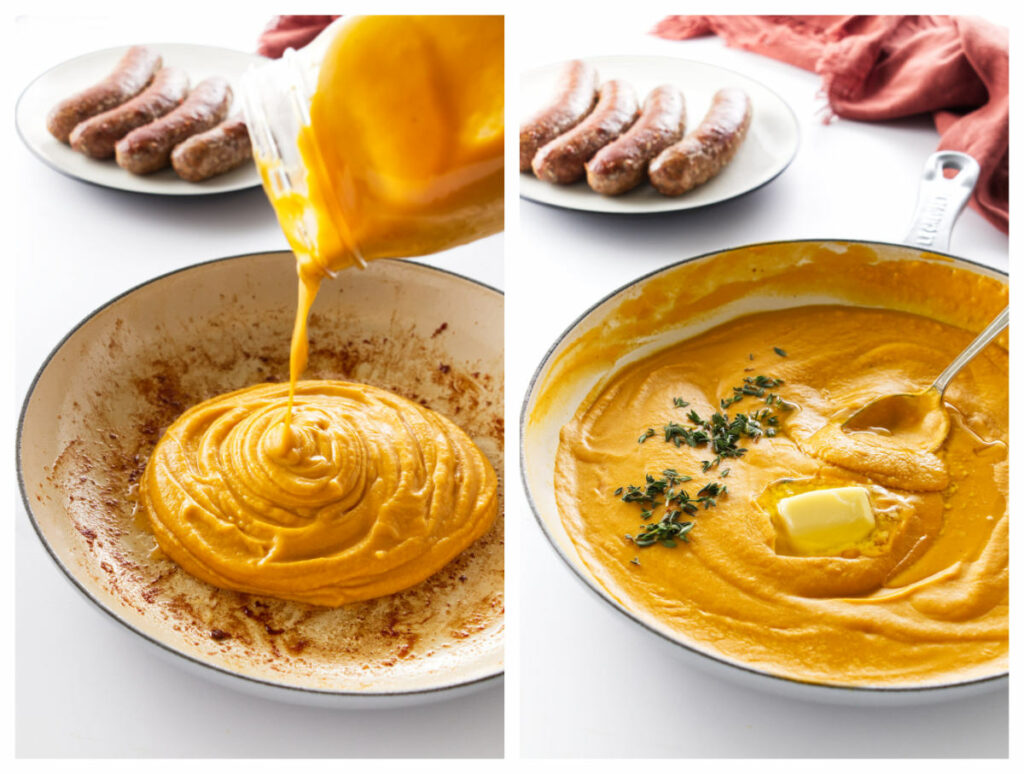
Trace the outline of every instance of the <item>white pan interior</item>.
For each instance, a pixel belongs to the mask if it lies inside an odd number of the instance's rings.
[[[59,566],[89,598],[137,633],[196,665],[212,667],[219,675],[320,695],[359,696],[406,694],[475,684],[501,674],[503,659],[503,515],[490,532],[435,576],[400,594],[332,610],[216,589],[187,575],[169,560],[151,554],[156,544],[135,504],[135,484],[151,448],[164,429],[182,410],[208,397],[262,381],[286,381],[289,338],[296,305],[295,265],[290,253],[280,252],[237,257],[200,265],[156,279],[116,299],[89,317],[59,345],[38,375],[26,401],[19,436],[19,467],[25,499],[38,534]],[[437,269],[404,261],[381,261],[324,283],[311,316],[309,378],[333,378],[364,382],[387,388],[447,415],[468,432],[492,462],[501,480],[503,469],[503,298],[498,291]]]
[[[769,310],[820,304],[838,304],[899,309],[924,315],[980,331],[1001,308],[978,306],[969,311],[970,321],[964,326],[962,300],[970,297],[970,281],[990,282],[1001,286],[1003,305],[1008,297],[1007,277],[983,266],[901,246],[872,243],[801,241],[750,246],[713,254],[669,266],[616,291],[589,310],[558,339],[539,366],[525,400],[521,420],[521,458],[523,479],[531,505],[545,533],[572,570],[591,588],[614,607],[669,640],[712,657],[713,662],[732,663],[689,642],[652,617],[625,608],[608,593],[585,566],[564,527],[554,498],[553,473],[561,428],[570,421],[587,397],[626,365],[737,317]],[[895,270],[904,261],[927,263],[934,284],[902,285],[890,295],[881,294],[869,282],[840,291],[829,286],[826,266],[837,260],[848,261],[854,274],[858,262],[864,275]],[[646,295],[643,315],[638,317],[631,302]],[[587,358],[574,359],[575,351],[588,341]],[[856,694],[857,688],[830,692]]]

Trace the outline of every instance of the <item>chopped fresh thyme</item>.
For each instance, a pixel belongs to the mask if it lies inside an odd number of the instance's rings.
[[[726,410],[731,405],[743,399],[744,396],[742,392],[738,392],[726,398],[720,399],[720,405],[722,410]]]
[[[637,566],[641,566],[640,565],[639,557],[635,557],[631,560],[631,563]]]
[[[660,522],[644,525],[644,531],[633,537],[632,541],[639,547],[649,547],[658,542],[667,547],[676,547],[675,538],[680,538],[685,542],[689,542],[687,535],[694,525],[692,521],[682,522],[671,520],[667,517]]]
[[[695,447],[708,441],[708,437],[704,431],[700,430],[693,430],[677,423],[671,422],[664,427],[665,437],[665,441],[674,443],[677,448],[685,442],[688,446]]]
[[[706,474],[726,459],[739,459],[749,450],[739,444],[744,439],[772,438],[776,435],[780,419],[775,411],[789,411],[796,407],[770,391],[784,384],[783,380],[762,375],[743,377],[743,384],[732,388],[733,394],[720,400],[721,409],[705,420],[692,407],[685,415],[691,426],[669,421],[663,428],[665,442],[672,443],[678,448],[685,444],[691,448],[707,445],[714,457],[701,461],[702,473]],[[682,519],[717,506],[718,498],[729,493],[726,486],[715,481],[707,483],[693,496],[680,486],[693,478],[666,468],[659,479],[648,473],[642,486],[630,485],[617,488],[614,494],[625,502],[641,504],[642,531],[634,535],[628,534],[624,537],[639,547],[647,547],[659,543],[667,547],[676,547],[676,540],[689,541],[688,535],[695,525],[695,521]],[[727,409],[747,397],[762,398],[766,407],[730,417]],[[637,440],[642,444],[657,433],[649,427]],[[690,403],[676,396],[672,401],[676,408],[688,408]],[[721,468],[718,478],[729,477],[732,468]],[[782,357],[788,356],[784,350],[774,346],[774,351]],[[657,508],[664,509],[659,519],[654,520]],[[639,566],[639,559],[635,557],[631,562]]]
[[[778,347],[773,347],[774,351],[780,356],[782,357],[786,357],[788,356],[786,351]]]
[[[702,506],[706,510],[717,506],[717,498],[727,494],[727,488],[715,482],[707,483],[693,496],[679,486],[693,479],[692,477],[679,474],[675,469],[665,469],[659,479],[648,473],[643,486],[630,485],[618,488],[615,493],[625,502],[639,502],[647,506],[641,512],[641,518],[646,522],[638,534],[624,536],[639,547],[646,547],[659,543],[668,547],[674,547],[676,538],[688,542],[687,534],[694,527],[694,521],[681,519],[696,514]],[[658,507],[665,509],[658,521],[650,521]]]
[[[744,385],[737,387],[733,387],[734,397],[733,402],[745,396],[765,397],[766,390],[782,385],[783,381],[779,379],[772,379],[761,375],[754,377],[744,377]],[[738,394],[740,398],[734,398]]]

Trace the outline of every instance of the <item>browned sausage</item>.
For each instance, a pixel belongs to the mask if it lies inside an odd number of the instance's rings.
[[[135,96],[147,86],[162,65],[162,59],[159,54],[143,46],[133,46],[124,55],[110,74],[101,82],[58,103],[50,112],[47,119],[47,128],[53,136],[62,142],[67,143],[72,130],[82,121],[118,106]]]
[[[637,119],[638,107],[635,93],[631,86],[623,81],[611,80],[602,85],[598,102],[591,114],[573,129],[543,146],[534,157],[532,167],[538,178],[554,183],[567,184],[581,179],[585,173],[585,163],[603,147],[621,135]]]
[[[752,116],[751,104],[746,92],[730,88],[718,91],[714,96],[711,108],[697,129],[681,141],[667,148],[652,161],[649,168],[649,177],[656,190],[665,195],[679,195],[705,182],[720,172],[733,157],[746,136]]]
[[[173,149],[171,156],[172,166],[181,178],[192,182],[197,182],[226,172],[239,166],[252,156],[251,145],[246,125],[242,119],[234,119],[223,123],[211,130],[191,137]]]
[[[116,142],[136,128],[147,124],[179,106],[188,94],[189,79],[186,71],[175,67],[168,67],[160,70],[149,87],[136,97],[120,106],[79,123],[70,135],[71,148],[97,159],[105,159],[114,156]]]
[[[553,101],[522,124],[520,130],[520,171],[529,171],[534,156],[539,148],[575,126],[592,110],[597,99],[598,73],[593,66],[579,60],[567,62],[559,78],[556,96]]]
[[[684,136],[686,116],[685,99],[681,92],[671,85],[663,85],[656,88],[648,95],[638,120],[625,134],[600,150],[586,165],[587,182],[594,191],[607,195],[618,195],[633,189],[645,180],[649,162],[665,148],[679,141]]]
[[[212,128],[224,120],[229,110],[232,98],[232,91],[226,79],[219,77],[210,77],[201,82],[178,108],[156,121],[134,130],[118,142],[115,147],[116,160],[121,167],[136,174],[146,174],[167,167],[172,149],[187,138]]]

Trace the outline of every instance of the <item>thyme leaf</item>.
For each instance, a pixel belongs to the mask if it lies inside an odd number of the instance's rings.
[[[720,409],[705,419],[692,407],[685,415],[691,426],[669,421],[663,428],[664,440],[679,448],[684,444],[692,448],[707,446],[713,457],[701,461],[701,473],[706,474],[727,459],[740,459],[749,450],[741,444],[744,439],[756,440],[775,436],[779,426],[778,411],[789,411],[796,407],[770,391],[784,384],[783,380],[762,375],[743,377],[743,384],[732,388],[732,394],[720,400]],[[659,543],[667,547],[675,547],[677,539],[689,543],[688,535],[696,523],[691,518],[702,508],[706,510],[717,507],[719,498],[727,495],[728,487],[716,481],[705,483],[693,497],[681,485],[692,480],[692,476],[680,474],[676,469],[664,469],[659,478],[647,473],[642,484],[619,487],[613,493],[625,502],[640,504],[641,531],[635,535],[626,534],[625,538],[639,547],[648,547]],[[763,399],[764,408],[730,416],[728,409],[748,397]],[[637,440],[642,444],[657,433],[649,427]],[[672,404],[677,408],[688,408],[690,403],[676,396]],[[730,476],[731,468],[720,469],[718,479]],[[785,351],[775,346],[776,353],[783,357],[788,356]],[[654,519],[658,508],[664,509],[659,519]],[[638,557],[632,563],[639,564]]]

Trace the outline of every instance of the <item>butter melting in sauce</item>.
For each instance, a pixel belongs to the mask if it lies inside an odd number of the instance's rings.
[[[841,684],[931,683],[955,674],[986,674],[1006,663],[1008,623],[1008,573],[1007,351],[995,345],[974,361],[946,392],[951,427],[940,449],[926,450],[874,432],[844,432],[841,422],[873,396],[909,392],[930,381],[973,337],[966,331],[916,315],[881,309],[811,306],[740,317],[625,367],[598,384],[561,431],[555,474],[555,492],[564,525],[587,567],[614,598],[714,651],[777,674]],[[638,444],[643,429],[686,420],[673,401],[680,396],[702,417],[711,415],[749,369],[785,380],[777,393],[800,409],[788,413],[776,437],[742,442],[749,451],[729,463],[729,478],[718,478],[718,467],[702,475],[701,461],[711,456],[707,448],[665,443],[659,434]],[[856,485],[869,490],[877,528],[864,539],[828,555],[798,555],[781,541],[772,516],[780,498],[812,489]],[[670,468],[693,477],[690,494],[711,480],[729,485],[716,507],[694,513],[688,544],[640,548],[623,537],[639,528],[636,508],[613,494],[616,487]],[[728,411],[750,413],[764,404],[749,396]],[[763,356],[768,344],[781,344],[789,357]]]

